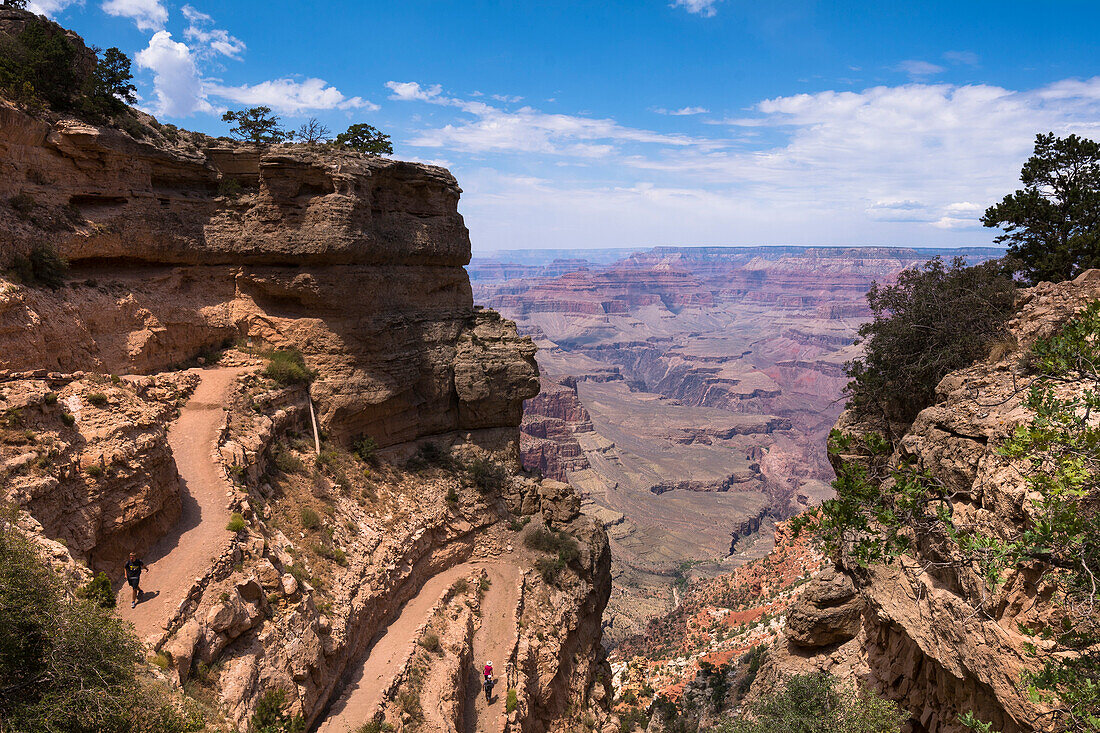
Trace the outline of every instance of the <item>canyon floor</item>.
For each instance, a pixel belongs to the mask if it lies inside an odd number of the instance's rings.
[[[525,404],[522,443],[525,466],[578,488],[590,513],[604,522],[612,542],[614,589],[605,618],[605,638],[614,644],[644,631],[648,621],[671,611],[687,578],[720,576],[771,551],[774,524],[829,496],[833,474],[824,452],[825,439],[841,409],[845,362],[858,354],[858,328],[869,316],[864,297],[873,281],[888,281],[904,269],[938,255],[962,255],[974,263],[996,254],[993,250],[943,251],[876,248],[665,248],[635,252],[581,253],[497,253],[469,264],[476,302],[497,309],[536,341],[543,390]]]

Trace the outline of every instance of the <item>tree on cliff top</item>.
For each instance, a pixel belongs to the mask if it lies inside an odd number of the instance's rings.
[[[101,53],[100,49],[93,47],[90,54],[82,51],[79,41],[73,41],[60,26],[44,18],[29,16],[24,29],[18,35],[0,34],[0,92],[29,110],[51,109],[55,111],[73,113],[95,122],[103,122],[112,116],[126,111],[125,103],[136,101],[136,89],[131,83],[130,59],[117,48],[112,47]],[[21,7],[8,2],[7,7]]]
[[[315,118],[310,118],[307,123],[302,124],[295,132],[289,133],[295,141],[307,144],[327,143],[331,138],[331,133],[330,129]]]
[[[230,134],[237,139],[261,146],[278,143],[287,139],[287,134],[279,125],[280,118],[272,113],[271,108],[266,106],[259,106],[241,110],[225,112],[222,117],[223,121],[236,123],[236,127],[230,128]]]
[[[27,4],[27,0],[0,0],[0,6],[21,9],[25,9]]]
[[[845,366],[851,381],[846,388],[850,407],[863,414],[880,417],[891,423],[910,423],[920,410],[933,403],[935,387],[948,372],[967,366],[983,354],[991,341],[1003,334],[1003,324],[1014,311],[1015,286],[1009,264],[999,260],[968,267],[962,258],[955,258],[948,267],[937,257],[922,267],[903,271],[892,285],[873,284],[866,296],[874,318],[859,329],[865,353]]]
[[[388,136],[367,123],[352,124],[344,133],[338,134],[335,140],[336,146],[374,155],[385,155],[394,153]]]
[[[1009,243],[1008,251],[1022,262],[1028,278],[1033,282],[1045,280],[1060,281],[1071,279],[1086,269],[1100,267],[1100,144],[1076,135],[1061,138],[1050,133],[1036,136],[1034,154],[1025,163],[1021,172],[1022,189],[1008,195],[999,203],[988,208],[981,220],[986,227],[1001,227],[1006,232],[995,240]]]

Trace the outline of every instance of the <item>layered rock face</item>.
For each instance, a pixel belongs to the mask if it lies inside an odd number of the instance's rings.
[[[0,104],[0,123],[8,134],[0,142],[0,194],[12,207],[0,220],[0,227],[12,246],[0,252],[0,267],[47,238],[73,264],[73,285],[56,293],[7,288],[0,296],[0,333],[10,346],[0,356],[0,369],[19,371],[38,368],[126,373],[160,371],[225,341],[246,340],[258,346],[297,347],[319,376],[314,388],[323,426],[342,439],[367,434],[384,446],[446,431],[494,429],[518,422],[522,399],[538,391],[532,346],[523,343],[510,325],[472,307],[469,281],[462,267],[469,259],[469,238],[457,209],[459,187],[447,171],[433,167],[290,146],[262,150],[228,147],[200,136],[141,142],[122,132],[66,119],[51,123]],[[24,203],[19,211],[9,201],[17,195]]]
[[[467,677],[472,654],[492,651],[516,704],[501,720],[508,731],[570,731],[583,711],[605,709],[600,619],[610,591],[609,550],[602,526],[580,513],[580,499],[568,484],[521,476],[517,459],[522,403],[540,391],[533,343],[497,314],[474,306],[467,274],[471,243],[457,207],[460,188],[445,169],[305,146],[241,147],[161,125],[136,113],[145,138],[71,119],[29,115],[0,100],[0,271],[47,244],[71,262],[65,284],[56,290],[0,276],[0,498],[22,506],[52,552],[113,574],[128,550],[151,551],[165,578],[193,527],[177,521],[203,483],[203,511],[190,513],[199,526],[215,522],[213,541],[187,550],[200,568],[179,586],[160,589],[172,601],[164,618],[149,617],[157,602],[120,610],[168,660],[171,678],[203,687],[230,724],[243,730],[264,693],[278,689],[310,725],[326,721],[381,634],[394,624],[397,647],[416,646],[422,629],[406,606],[442,575],[476,566],[460,577],[469,585],[446,596],[470,601],[439,637],[457,650],[432,671],[449,682],[440,729],[489,727],[489,711],[470,712],[479,692]],[[398,730],[416,728],[397,695],[413,678],[418,658],[406,654],[356,727],[378,711],[395,713]],[[187,445],[185,462],[167,427],[179,416],[209,415],[217,410],[212,445]],[[270,349],[295,349],[313,375],[310,385],[285,385],[263,374]],[[494,572],[502,572],[505,621],[472,615]],[[526,537],[539,530],[572,548],[567,560],[527,546]],[[200,394],[213,374],[226,391],[219,404],[188,403],[191,388]],[[315,408],[325,451],[314,451],[311,409]],[[431,623],[449,624],[453,608],[441,603]],[[188,369],[221,358],[217,370]]]

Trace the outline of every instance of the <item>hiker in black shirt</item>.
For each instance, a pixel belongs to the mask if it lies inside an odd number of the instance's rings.
[[[139,587],[141,573],[147,569],[143,562],[137,559],[135,553],[130,553],[128,562],[124,565],[126,581],[130,586],[132,590],[132,608],[136,607],[136,605],[140,597],[141,591]]]

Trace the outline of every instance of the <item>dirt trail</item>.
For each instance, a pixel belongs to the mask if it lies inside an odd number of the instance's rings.
[[[430,578],[415,597],[405,604],[398,617],[383,631],[340,697],[332,706],[327,717],[316,729],[316,733],[348,733],[369,721],[381,705],[383,697],[405,660],[418,628],[427,620],[435,605],[454,582],[478,568],[486,568],[492,583],[483,603],[483,631],[506,620],[509,630],[495,629],[486,632],[490,649],[496,651],[493,639],[506,637],[514,631],[514,611],[518,598],[518,584],[519,570],[499,561],[474,560],[451,568]],[[511,645],[498,653],[501,666],[511,650]],[[482,690],[476,668],[472,672],[477,690]],[[490,609],[489,603],[503,604],[501,609]],[[502,607],[513,596],[515,601],[507,608]],[[510,593],[505,586],[510,584],[514,587]],[[479,648],[475,636],[475,654]]]
[[[504,730],[506,719],[505,703],[507,695],[507,666],[516,641],[515,610],[519,602],[520,592],[521,568],[509,563],[500,563],[486,567],[491,584],[482,602],[482,622],[473,639],[473,666],[469,671],[464,726],[465,733],[494,733]],[[497,682],[494,687],[492,702],[486,702],[481,675],[485,661],[492,661]]]
[[[200,370],[201,381],[169,431],[168,438],[180,476],[182,511],[177,525],[142,558],[150,568],[142,577],[143,598],[135,610],[130,607],[131,595],[129,586],[124,585],[119,594],[119,614],[135,625],[139,638],[144,639],[160,633],[190,589],[196,577],[202,576],[232,537],[226,528],[230,515],[227,506],[227,493],[230,489],[215,455],[217,438],[226,418],[224,404],[242,368],[221,368]]]

